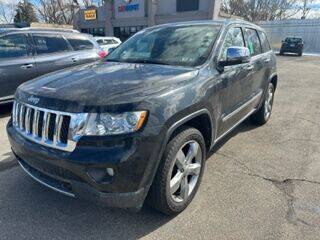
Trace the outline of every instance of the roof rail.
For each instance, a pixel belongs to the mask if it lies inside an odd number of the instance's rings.
[[[50,31],[64,32],[79,33],[81,33],[77,30],[72,29],[58,28],[54,28],[38,27],[26,27],[24,28],[19,28],[22,30],[35,30]]]

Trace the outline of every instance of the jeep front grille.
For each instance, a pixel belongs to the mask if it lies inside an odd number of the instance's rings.
[[[81,114],[66,113],[37,107],[15,101],[14,103],[12,115],[13,126],[16,128],[19,133],[30,140],[43,145],[54,148],[67,151],[73,151],[75,147],[76,143],[72,135],[72,130],[77,126],[72,126],[71,122],[73,117],[75,119]]]

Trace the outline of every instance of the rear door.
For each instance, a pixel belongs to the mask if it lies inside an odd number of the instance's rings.
[[[0,36],[0,97],[0,101],[4,101],[8,99],[13,98],[15,91],[19,85],[28,80],[32,79],[37,76],[37,72],[35,68],[35,61],[32,55],[31,47],[29,43],[28,38],[26,34],[18,34],[14,33],[9,35]]]
[[[275,59],[274,60],[274,55],[267,37],[266,33],[262,31],[257,31],[258,33],[261,45],[262,52],[261,59],[263,65],[263,69],[262,78],[260,78],[253,82],[253,91],[256,92],[266,89],[269,78],[273,72],[273,68]]]
[[[45,74],[54,71],[62,69],[68,67],[73,66],[75,63],[73,59],[73,52],[71,47],[64,37],[60,34],[50,33],[33,33],[32,36],[35,48],[36,55],[35,58],[38,71],[39,75]]]
[[[256,30],[252,28],[246,28],[244,29],[246,45],[248,47],[251,54],[251,63],[254,67],[253,72],[252,70],[251,87],[251,95],[250,97],[258,96],[262,96],[263,89],[263,85],[262,85],[265,80],[265,73],[267,68],[266,66],[270,60],[270,58],[268,58],[268,54],[263,53],[259,37],[257,30]]]
[[[86,63],[92,62],[100,59],[99,55],[98,55],[101,50],[93,41],[88,38],[84,36],[78,35],[65,35],[65,36],[69,43],[72,47],[73,51],[73,58],[74,62],[76,65]]]

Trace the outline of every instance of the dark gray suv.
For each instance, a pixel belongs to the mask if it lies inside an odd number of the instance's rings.
[[[65,68],[85,63],[92,62],[104,57],[105,53],[98,45],[95,41],[88,36],[73,30],[63,30],[23,28],[24,29],[0,29],[0,103],[12,101],[14,93],[18,86],[24,82],[44,74]]]
[[[249,116],[255,124],[265,124],[270,118],[278,79],[275,55],[271,49],[264,30],[256,25],[242,21],[224,21],[220,20],[179,23],[162,25],[142,30],[126,41],[109,54],[104,61],[72,68],[47,75],[21,85],[16,92],[12,116],[7,126],[7,131],[13,152],[24,171],[41,184],[68,196],[84,198],[103,205],[125,208],[140,208],[146,199],[151,206],[166,214],[177,214],[187,207],[197,192],[204,171],[207,155],[217,143]]]

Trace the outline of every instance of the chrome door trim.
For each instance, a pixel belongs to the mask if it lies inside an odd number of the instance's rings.
[[[225,122],[240,112],[245,108],[262,96],[262,90],[259,91],[259,92],[246,102],[238,108],[232,112],[222,118],[222,121]]]
[[[233,126],[220,136],[216,139],[215,138],[214,144],[215,144],[228,134],[233,130],[239,125],[247,118],[258,109],[255,108],[253,109],[247,114],[242,118]]]

